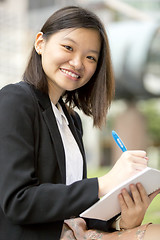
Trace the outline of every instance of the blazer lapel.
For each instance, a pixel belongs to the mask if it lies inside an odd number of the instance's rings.
[[[41,91],[34,89],[34,91],[41,107],[43,109],[42,114],[43,116],[49,131],[50,132],[54,147],[56,154],[59,167],[61,174],[62,179],[62,183],[66,183],[66,173],[65,160],[65,156],[64,149],[61,137],[59,132],[58,127],[54,113],[52,109],[51,103],[48,95],[41,92]]]
[[[62,99],[59,100],[61,101],[59,101],[67,118],[68,120],[70,129],[80,149],[83,159],[83,165],[84,163],[83,172],[83,177],[86,177],[86,165],[85,152],[84,150],[81,136],[78,135],[78,131],[80,131],[76,128],[73,120],[69,114]]]
[[[47,125],[53,141],[54,147],[55,145],[55,150],[61,174],[63,184],[64,183],[66,183],[66,173],[65,156],[64,149],[61,137],[59,132],[58,127],[54,113],[52,109],[51,103],[48,94],[43,93],[40,91],[34,88],[34,91],[39,102],[43,110],[42,114],[45,120],[46,124]],[[75,126],[73,120],[69,114],[62,99],[59,100],[61,101],[59,101],[68,120],[70,129],[80,149],[83,159],[84,168],[83,169],[83,177],[86,177],[86,165],[85,154],[81,137],[78,135],[78,131]]]

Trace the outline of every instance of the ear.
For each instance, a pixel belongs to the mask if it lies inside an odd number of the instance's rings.
[[[43,33],[41,32],[39,32],[36,37],[35,44],[34,44],[36,52],[40,55],[41,55],[43,49],[44,43]]]

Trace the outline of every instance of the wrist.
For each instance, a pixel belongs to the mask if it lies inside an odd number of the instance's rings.
[[[109,172],[105,175],[103,176],[98,178],[99,190],[99,197],[102,197],[110,191],[115,187],[115,184],[113,179],[114,179],[111,173],[111,171]]]
[[[104,185],[104,181],[103,177],[99,177],[98,180],[99,191],[98,194],[100,199],[102,196],[104,196],[104,189],[105,189]]]
[[[117,217],[112,226],[115,230],[119,231],[124,230],[121,226],[121,215]]]
[[[121,216],[117,217],[117,218],[115,222],[115,228],[118,232],[119,231],[121,230],[120,226]]]

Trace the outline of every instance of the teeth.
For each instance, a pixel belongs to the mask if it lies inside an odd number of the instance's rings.
[[[62,69],[61,70],[61,71],[75,78],[79,78],[79,75],[73,73],[69,71]]]

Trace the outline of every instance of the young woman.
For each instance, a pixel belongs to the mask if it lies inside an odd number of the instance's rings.
[[[94,126],[101,127],[105,122],[106,114],[111,102],[114,90],[113,77],[110,57],[108,40],[103,26],[99,19],[92,13],[79,7],[66,7],[53,14],[46,22],[37,35],[29,62],[24,74],[24,81],[19,83],[6,86],[0,92],[0,205],[0,240],[36,240],[79,239],[118,239],[121,234],[121,239],[157,239],[160,233],[159,225],[148,225],[140,226],[147,208],[157,192],[148,197],[142,185],[131,185],[132,199],[124,188],[119,197],[121,208],[121,218],[116,217],[108,221],[102,221],[78,218],[79,214],[96,202],[103,195],[128,178],[147,166],[147,159],[145,151],[128,151],[122,154],[110,172],[103,177],[90,179],[86,179],[86,166],[85,155],[82,140],[82,127],[80,118],[73,108],[78,107],[87,115],[93,117]]]

